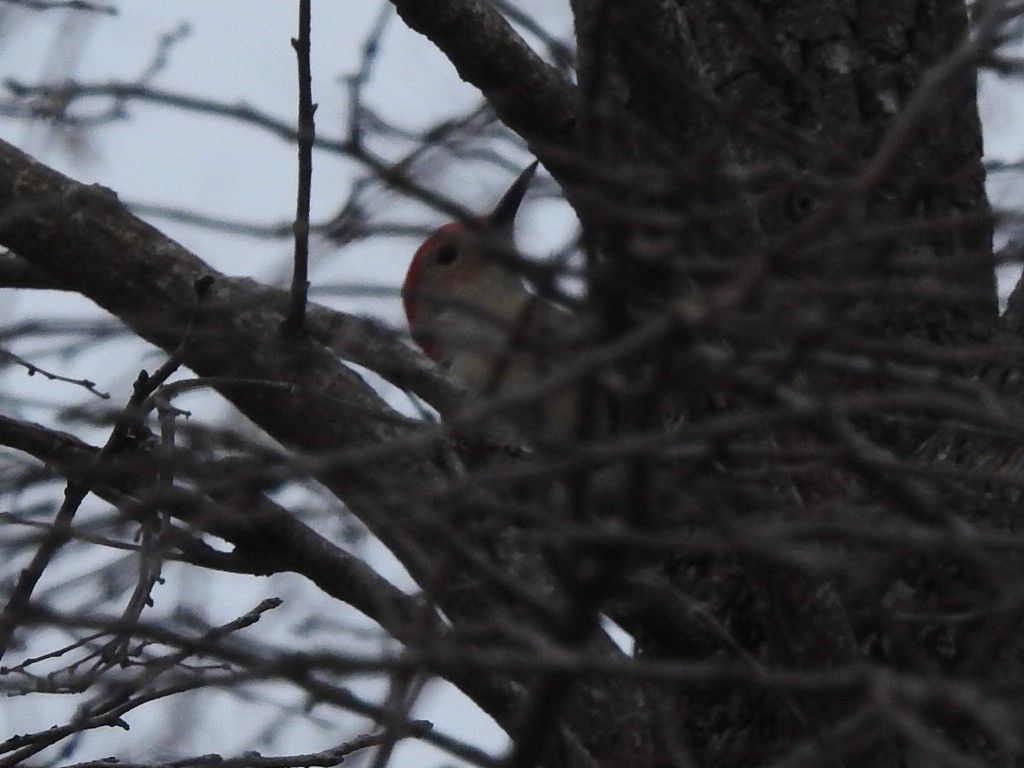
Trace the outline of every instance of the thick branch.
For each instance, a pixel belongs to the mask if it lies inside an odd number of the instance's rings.
[[[265,573],[290,571],[304,575],[326,593],[354,607],[374,620],[399,640],[411,640],[415,631],[420,637],[427,626],[425,606],[396,588],[363,563],[329,541],[264,495],[249,499],[250,505],[244,510],[233,509],[191,493],[183,493],[173,499],[159,499],[161,507],[180,519],[235,546],[237,551]],[[99,450],[73,435],[0,415],[0,443],[28,454],[57,470],[71,481],[76,480],[84,468],[92,465]],[[111,503],[122,507],[128,500],[129,488],[117,486],[129,478],[123,472],[121,477],[108,477],[95,484],[95,493]]]
[[[291,515],[287,510],[263,495],[248,495],[245,510],[188,491],[175,489],[149,500],[171,515],[235,546],[235,553],[251,564],[254,573],[294,572],[305,577],[325,593],[361,611],[401,642],[415,647],[428,638],[434,643],[448,631],[426,603],[399,590],[369,567]],[[100,450],[69,434],[0,415],[0,444],[27,453],[74,481],[93,463]],[[505,698],[511,694],[500,691],[502,683],[476,672],[455,675],[449,679],[486,710],[494,706],[495,697]],[[133,473],[112,473],[93,485],[96,494],[115,505],[130,510],[148,502],[132,498],[129,485]]]
[[[571,153],[578,149],[578,119],[573,87],[552,67],[539,58],[495,9],[479,0],[392,0],[399,15],[409,27],[425,36],[441,49],[465,81],[479,88],[494,108],[501,121],[524,138],[534,153],[550,168],[553,153]]]
[[[39,268],[26,261],[14,253],[8,251],[0,254],[0,288],[20,288],[50,290],[66,290],[68,286]]]
[[[199,375],[218,379],[218,390],[272,437],[309,459],[318,479],[347,504],[396,555],[419,583],[433,588],[443,609],[456,625],[496,619],[509,610],[506,602],[478,579],[439,578],[440,572],[457,576],[466,557],[461,548],[471,546],[457,535],[447,506],[427,503],[432,491],[446,487],[445,470],[431,459],[434,436],[390,410],[380,397],[316,338],[314,312],[309,316],[310,337],[292,338],[281,331],[289,300],[285,292],[215,272],[200,259],[129,213],[109,189],[79,185],[0,141],[0,242],[35,266],[56,275],[118,318],[143,338],[165,349],[175,349],[194,310],[194,284],[202,277],[214,278],[203,300],[203,327],[182,350],[182,361]],[[623,720],[634,720],[644,701],[640,691],[603,681],[579,681],[564,720],[582,738],[596,717],[613,733]],[[480,705],[505,726],[513,722],[522,699],[497,693]],[[608,749],[603,731],[586,745],[594,757],[608,750],[607,765],[622,765],[625,754]],[[284,387],[246,386],[238,381],[280,382]]]

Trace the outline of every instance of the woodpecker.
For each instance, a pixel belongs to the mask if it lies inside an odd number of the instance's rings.
[[[516,267],[522,262],[515,249],[513,234],[515,217],[538,165],[535,161],[514,182],[491,212],[467,224],[455,222],[442,225],[423,242],[412,258],[402,288],[402,301],[412,338],[428,356],[479,395],[499,397],[512,394],[550,374],[558,360],[565,360],[575,321],[574,314],[528,290]],[[577,428],[578,398],[574,392],[566,391],[514,409],[512,422],[529,433],[551,438],[569,438]]]

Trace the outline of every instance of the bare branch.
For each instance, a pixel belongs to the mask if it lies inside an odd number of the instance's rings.
[[[525,139],[531,151],[547,166],[558,165],[557,158],[579,147],[577,106],[572,86],[555,70],[536,56],[521,38],[491,5],[475,0],[391,0],[404,22],[431,40],[445,53],[463,79],[480,89],[504,123]]]
[[[308,272],[310,221],[310,203],[312,176],[312,152],[315,139],[315,127],[314,118],[316,107],[312,100],[311,87],[310,41],[311,11],[310,0],[299,0],[299,35],[291,41],[298,60],[299,105],[298,110],[298,176],[296,214],[294,225],[294,248],[293,271],[290,297],[291,305],[285,325],[289,332],[300,337],[305,331],[305,313],[309,285]]]

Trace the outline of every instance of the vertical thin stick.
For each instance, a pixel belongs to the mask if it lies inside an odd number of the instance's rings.
[[[298,64],[299,101],[298,120],[298,186],[296,214],[293,230],[295,242],[293,276],[290,294],[291,300],[286,326],[287,331],[298,336],[303,333],[308,290],[308,268],[312,163],[312,151],[315,135],[314,117],[317,105],[312,102],[311,83],[311,44],[310,40],[311,18],[311,0],[299,0],[299,37],[291,39],[291,44],[296,52]]]

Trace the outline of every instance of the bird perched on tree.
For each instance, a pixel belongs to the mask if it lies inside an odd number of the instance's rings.
[[[514,219],[538,165],[533,163],[517,178],[491,213],[466,224],[455,222],[440,227],[424,241],[411,260],[402,289],[403,304],[412,337],[426,354],[470,388],[481,395],[501,397],[511,395],[541,380],[566,359],[567,346],[577,319],[565,309],[530,291],[521,277],[522,257],[516,253],[513,235]],[[529,433],[555,438],[571,436],[578,423],[579,399],[574,391],[564,391],[514,407],[514,423]]]

